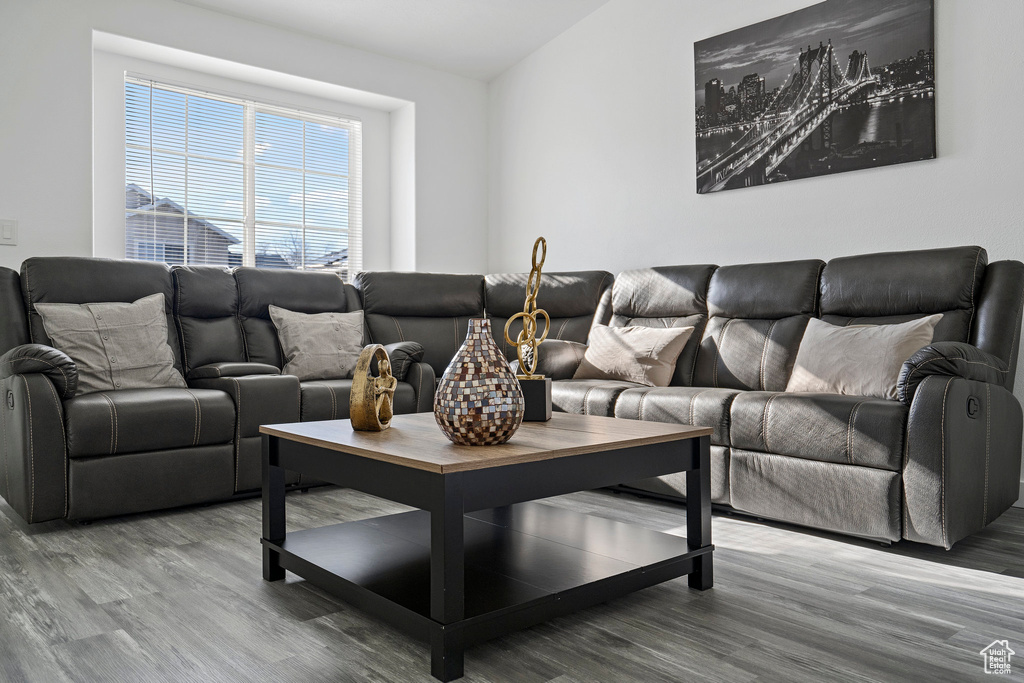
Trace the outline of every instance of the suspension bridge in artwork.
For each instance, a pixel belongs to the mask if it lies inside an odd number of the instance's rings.
[[[855,51],[849,57],[845,69],[841,68],[830,42],[801,52],[796,66],[756,120],[748,124],[748,130],[724,152],[697,172],[697,189],[701,194],[726,188],[763,184],[771,173],[816,130],[821,129],[823,148],[829,149],[832,144],[832,114],[846,106],[866,100],[878,88],[879,78],[872,75],[867,54]]]

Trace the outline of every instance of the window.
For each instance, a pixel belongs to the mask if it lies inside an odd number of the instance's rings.
[[[361,269],[361,123],[357,120],[323,116],[157,82],[133,76],[125,76],[126,132],[125,257],[174,264],[244,265],[272,268],[332,270],[348,279]]]

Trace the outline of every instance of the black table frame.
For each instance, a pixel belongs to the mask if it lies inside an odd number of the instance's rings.
[[[709,437],[705,436],[615,450],[443,474],[345,453],[265,434],[263,438],[263,576],[268,581],[282,580],[286,569],[431,645],[431,674],[445,682],[463,676],[463,652],[471,645],[686,574],[689,586],[703,591],[713,586],[712,564]],[[619,484],[687,470],[687,552],[651,567],[576,587],[529,603],[466,618],[464,597],[464,516],[471,512],[508,506],[522,502]],[[335,574],[287,548],[285,520],[285,473],[286,469],[430,512],[430,593],[429,618]]]

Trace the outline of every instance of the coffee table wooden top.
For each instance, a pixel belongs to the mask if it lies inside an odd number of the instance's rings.
[[[681,440],[711,435],[711,428],[562,413],[555,413],[549,422],[524,422],[509,442],[499,445],[473,447],[453,444],[441,432],[431,412],[394,416],[391,428],[381,432],[353,431],[349,419],[260,426],[261,433],[319,447],[442,474],[529,462]]]

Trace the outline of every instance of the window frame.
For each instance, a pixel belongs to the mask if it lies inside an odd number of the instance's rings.
[[[161,89],[191,97],[205,98],[241,106],[243,111],[242,134],[242,200],[243,204],[241,266],[257,266],[257,228],[261,226],[298,231],[302,243],[300,264],[289,269],[302,270],[312,269],[339,272],[348,282],[362,269],[363,213],[362,121],[359,117],[318,111],[312,108],[279,105],[266,100],[234,95],[125,71],[123,98],[126,109],[122,156],[125,160],[125,188],[129,186],[127,159],[130,151],[148,154],[151,165],[154,154],[166,152],[189,159],[189,152],[161,150],[154,146],[151,133],[148,147],[129,143],[128,84]],[[348,130],[348,173],[332,173],[304,167],[287,169],[301,175],[303,181],[301,222],[275,221],[257,217],[256,198],[257,168],[278,167],[256,161],[256,116],[263,113],[300,121],[304,125],[325,125]],[[306,181],[310,175],[346,180],[344,216],[348,226],[344,228],[309,223],[306,219],[308,200]],[[347,253],[344,266],[332,267],[314,263],[306,264],[306,238],[309,231],[334,234],[345,237]],[[143,212],[149,216],[182,219],[182,256],[179,262],[185,265],[198,264],[190,255],[189,225],[195,219],[215,224],[218,218],[195,214],[190,211],[186,197],[184,215],[158,210]],[[131,209],[125,206],[123,214],[125,222],[125,251],[133,239],[127,224]],[[157,237],[152,240],[154,253],[167,241]],[[230,266],[234,260],[230,252],[226,263],[217,265],[203,259],[202,264]],[[222,222],[238,223],[237,219],[221,218]],[[152,127],[153,110],[150,105],[149,120]],[[303,133],[303,160],[307,148]],[[162,262],[168,263],[165,247]],[[152,180],[148,191],[154,195]],[[136,239],[134,244],[141,245],[142,241]],[[152,196],[154,203],[160,198]]]

